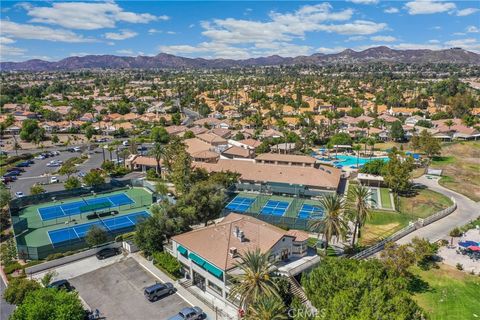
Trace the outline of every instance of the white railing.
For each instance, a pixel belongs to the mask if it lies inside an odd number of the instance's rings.
[[[408,226],[396,232],[392,235],[372,246],[352,256],[351,258],[356,259],[364,259],[380,251],[384,248],[385,244],[389,242],[394,242],[416,230],[428,225],[448,215],[457,209],[457,205],[455,199],[451,198],[453,205],[434,214],[430,216],[425,219],[419,219],[415,222],[411,222]]]

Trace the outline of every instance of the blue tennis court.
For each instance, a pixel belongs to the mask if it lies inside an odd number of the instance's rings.
[[[280,216],[284,215],[287,210],[289,206],[289,202],[283,201],[268,200],[268,201],[265,205],[261,210],[262,215],[263,214],[269,214],[273,215]]]
[[[232,200],[226,207],[227,209],[238,212],[246,212],[255,200],[255,198],[250,198],[237,196],[237,197]]]
[[[107,196],[88,199],[83,200],[64,204],[51,206],[43,208],[39,208],[38,211],[43,221],[66,217],[83,213],[80,208],[90,205],[108,203],[110,207],[116,207],[129,204],[136,203],[129,196],[123,193]]]
[[[54,245],[71,241],[77,241],[85,237],[88,232],[94,225],[107,231],[114,231],[135,226],[141,219],[144,219],[150,216],[147,211],[142,211],[122,216],[105,219],[60,229],[48,231],[48,235],[52,244]]]
[[[298,217],[304,219],[308,219],[313,217],[318,218],[323,216],[323,210],[321,207],[307,204],[303,204],[302,207],[299,212]]]

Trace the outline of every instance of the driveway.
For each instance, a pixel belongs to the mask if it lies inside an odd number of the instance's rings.
[[[415,237],[424,238],[428,239],[432,242],[448,237],[450,231],[455,227],[460,227],[477,218],[480,214],[480,203],[475,202],[465,196],[443,187],[439,185],[437,179],[427,179],[425,175],[413,181],[416,183],[420,183],[426,186],[430,189],[455,199],[457,206],[457,210],[444,218],[432,223],[429,225],[415,231],[397,241],[400,244],[405,244],[410,242]]]
[[[98,309],[102,317],[106,319],[124,320],[141,319],[167,319],[177,313],[181,309],[190,305],[177,294],[165,297],[155,302],[150,302],[144,297],[143,292],[144,287],[154,284],[158,279],[149,273],[132,258],[128,258],[79,276],[69,280],[77,290],[82,299],[89,305],[92,310]]]
[[[8,319],[11,313],[13,313],[15,306],[8,303],[3,299],[3,294],[6,288],[6,286],[4,282],[2,277],[0,277],[0,297],[1,295],[0,302],[0,319]]]

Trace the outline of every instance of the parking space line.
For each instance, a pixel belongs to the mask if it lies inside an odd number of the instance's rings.
[[[164,281],[154,273],[147,267],[139,261],[136,258],[135,261],[139,264],[146,270],[150,273],[156,278],[158,279],[163,283],[165,283],[165,281]],[[178,292],[178,288],[175,293],[179,295],[182,299],[193,307],[194,305],[188,300]]]

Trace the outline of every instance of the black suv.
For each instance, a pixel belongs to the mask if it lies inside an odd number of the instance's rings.
[[[168,283],[161,284],[163,283],[157,283],[153,285],[146,288],[145,287],[144,293],[145,297],[150,301],[154,301],[164,296],[173,294],[175,291],[175,289],[172,283]]]
[[[112,257],[120,253],[120,250],[116,248],[105,248],[96,253],[96,255],[97,259],[102,260],[109,257]]]
[[[71,291],[74,289],[68,281],[69,280],[59,280],[51,283],[46,287],[49,288],[53,288],[61,290]]]

